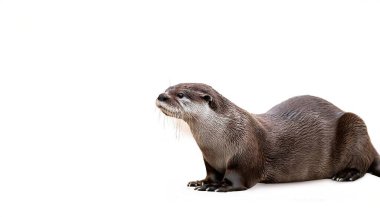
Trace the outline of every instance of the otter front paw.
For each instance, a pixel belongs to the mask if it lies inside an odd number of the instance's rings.
[[[186,185],[189,187],[197,187],[202,186],[205,181],[206,180],[199,180],[195,181],[191,181]]]
[[[246,190],[248,189],[244,186],[240,185],[232,185],[232,183],[231,183],[223,181],[221,182],[215,182],[201,185],[201,186],[195,188],[194,190],[201,191],[211,191],[220,192],[239,191]]]
[[[215,191],[215,189],[216,189],[221,185],[218,183],[204,183],[204,184],[198,187],[194,188],[194,190],[201,191]]]
[[[215,192],[223,192],[236,191],[240,191],[247,190],[247,188],[243,186],[222,186],[224,187],[220,187],[216,189],[215,188]]]

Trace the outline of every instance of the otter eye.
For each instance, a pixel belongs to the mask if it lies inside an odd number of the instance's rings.
[[[178,93],[177,96],[179,98],[183,98],[184,96],[184,94],[182,93]]]

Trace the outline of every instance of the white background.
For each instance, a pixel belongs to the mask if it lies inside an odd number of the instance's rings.
[[[176,133],[176,124],[165,118],[155,107],[155,98],[169,86],[181,82],[201,82],[209,84],[238,105],[254,113],[262,113],[283,100],[296,95],[311,94],[325,98],[345,110],[357,113],[366,121],[374,145],[380,151],[380,87],[377,75],[380,71],[380,1],[323,1],[178,1],[98,1],[92,0],[38,1],[0,0],[0,216],[148,216],[263,216],[282,215],[327,216],[378,215],[380,178],[370,175],[352,183],[338,183],[328,180],[299,183],[269,185],[259,184],[247,191],[224,194],[194,191],[186,187],[188,181],[203,178],[205,174],[200,151],[184,125],[182,133]]]

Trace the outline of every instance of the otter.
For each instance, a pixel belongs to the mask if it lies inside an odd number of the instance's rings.
[[[159,95],[156,101],[156,105],[165,115],[184,120],[189,126],[193,136],[202,153],[207,176],[202,180],[188,182],[188,186],[200,191],[209,191],[222,192],[246,190],[258,183],[279,183],[305,181],[330,178],[339,182],[354,181],[364,176],[368,172],[380,177],[380,157],[371,142],[364,121],[355,114],[343,111],[326,100],[313,96],[299,96],[291,98],[275,106],[263,114],[252,114],[237,106],[208,85],[199,83],[182,83],[168,88],[165,92]]]

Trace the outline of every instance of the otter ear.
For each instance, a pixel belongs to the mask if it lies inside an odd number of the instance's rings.
[[[213,100],[211,96],[206,94],[202,96],[203,99],[208,102],[212,102]]]
[[[213,97],[207,94],[203,95],[202,98],[207,102],[208,102],[209,105],[211,109],[216,110],[217,106],[213,99]]]

